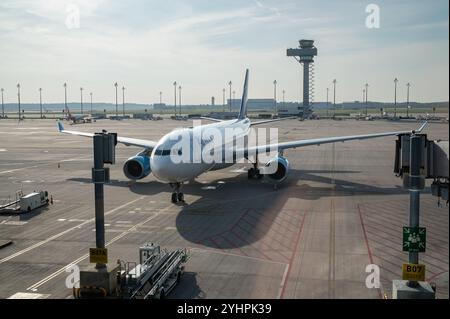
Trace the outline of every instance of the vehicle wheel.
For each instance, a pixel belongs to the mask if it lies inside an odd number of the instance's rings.
[[[165,299],[166,295],[165,297],[165,292],[163,288],[160,293],[160,299]]]
[[[177,194],[176,193],[172,193],[172,195],[171,199],[172,203],[176,203],[177,201]]]
[[[183,202],[184,202],[184,194],[182,193],[178,193],[178,201]]]

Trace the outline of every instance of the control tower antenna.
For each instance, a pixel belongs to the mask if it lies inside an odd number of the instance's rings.
[[[299,48],[293,48],[287,49],[287,56],[293,56],[299,63],[303,64],[303,114],[311,113],[310,107],[312,104],[314,96],[314,58],[317,54],[317,49],[314,45],[314,40],[306,40],[304,39],[299,41]]]

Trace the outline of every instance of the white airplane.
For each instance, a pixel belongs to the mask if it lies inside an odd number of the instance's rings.
[[[221,169],[231,166],[243,159],[249,159],[250,154],[265,154],[275,149],[278,153],[263,166],[276,165],[274,170],[267,174],[262,175],[257,160],[248,171],[248,178],[258,178],[263,177],[276,184],[283,182],[287,177],[289,170],[289,162],[283,155],[284,150],[293,148],[354,140],[359,140],[410,133],[415,131],[403,131],[334,137],[319,138],[252,146],[244,146],[244,148],[232,150],[232,163],[221,161],[207,162],[202,159],[198,162],[192,161],[177,163],[172,160],[172,155],[176,154],[180,155],[187,150],[192,154],[193,147],[193,140],[201,146],[202,152],[207,146],[209,150],[220,151],[222,155],[231,149],[236,141],[247,138],[252,126],[278,121],[284,119],[267,120],[252,122],[247,117],[247,97],[249,72],[247,68],[246,72],[242,99],[238,119],[224,120],[205,118],[214,121],[215,123],[188,128],[178,129],[167,134],[158,141],[154,141],[117,136],[117,142],[129,146],[141,147],[143,150],[126,161],[123,167],[124,175],[131,180],[139,180],[152,173],[157,180],[169,184],[172,188],[172,202],[184,202],[184,197],[180,189],[182,183],[191,180],[208,171]],[[209,128],[223,133],[227,129],[233,129],[239,132],[230,140],[206,138],[201,133]],[[95,134],[76,131],[65,130],[61,122],[58,122],[58,128],[60,133],[72,134],[92,138]],[[186,150],[176,146],[181,135],[190,137],[190,144]],[[427,124],[426,122],[415,132],[421,132]],[[201,140],[194,140],[199,136]]]

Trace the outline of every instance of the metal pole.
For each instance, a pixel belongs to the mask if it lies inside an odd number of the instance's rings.
[[[336,111],[336,99],[335,101],[336,95],[336,82],[337,82],[335,78],[333,81],[333,100],[334,110],[333,117],[335,117]]]
[[[369,86],[367,82],[365,85],[365,98],[366,114],[366,118],[368,114],[368,88]]]
[[[42,96],[41,91],[42,93],[42,88],[39,88],[40,102],[40,116],[41,120],[43,118],[42,111]]]
[[[63,85],[64,89],[64,93],[65,99],[64,97],[65,105],[65,110],[64,110],[67,114],[66,113],[67,118],[69,115],[67,111],[67,85],[65,82]]]
[[[179,115],[181,119],[181,91],[182,87],[180,86],[178,87],[179,91]]]
[[[160,100],[159,98],[160,102],[160,106],[162,103],[162,92],[161,91],[159,92]]]
[[[422,141],[421,137],[414,134],[410,136],[410,179],[409,183],[410,199],[410,206],[409,227],[419,227],[420,199],[420,192],[423,187],[423,179],[420,172],[421,168],[422,150]],[[409,263],[414,264],[419,264],[419,252],[409,252]],[[409,281],[407,285],[411,287],[415,287],[419,284],[415,281]]]
[[[177,114],[176,105],[177,105],[176,100],[176,89],[177,83],[176,81],[173,83],[174,87],[174,115],[176,118]]]
[[[274,110],[276,116],[277,113],[277,97],[276,93],[277,81],[275,80],[273,81],[274,87]]]
[[[92,116],[93,108],[92,97],[93,93],[91,91],[90,93],[90,110],[92,112],[90,112]]]
[[[105,237],[104,214],[104,187],[103,183],[95,183],[95,218],[96,240],[96,248],[105,248]],[[94,170],[103,170],[104,166],[103,161],[103,134],[95,134],[93,139],[94,153]],[[96,263],[96,268],[99,269],[106,268],[105,264]]]
[[[361,105],[364,101],[365,99],[365,89],[363,89],[363,97]],[[367,106],[365,112],[366,118],[367,116]]]
[[[283,107],[285,110],[285,90],[282,91],[283,95]]]
[[[407,118],[409,118],[409,98],[410,88],[410,84],[408,81],[407,86],[407,103],[406,107],[407,111]]]
[[[118,86],[117,82],[113,85],[115,86],[116,100],[116,117],[118,117],[118,95],[117,90]]]
[[[124,96],[125,88],[123,85],[122,89],[123,93],[122,95],[123,101],[122,105],[123,103],[123,116],[125,116],[125,98]]]
[[[83,89],[84,88],[80,87],[80,100],[81,110],[81,114],[83,114],[83,94],[82,96]]]
[[[326,115],[328,118],[329,104],[329,89],[327,86],[326,90],[327,94],[326,92]]]
[[[396,118],[396,114],[398,113],[396,113],[397,101],[397,84],[398,80],[396,77],[394,80],[395,87],[394,92],[394,118]]]
[[[18,82],[17,86],[18,90],[18,108],[19,118],[19,122],[21,119],[21,110],[20,95],[20,85]]]
[[[230,103],[229,108],[230,113],[232,109],[232,103],[231,105],[232,101],[232,95],[231,97],[232,93],[232,83],[230,80],[229,83],[228,83],[230,87],[230,99],[229,103],[230,101],[229,105]]]
[[[226,91],[224,87],[222,91],[223,91],[223,114],[225,111],[225,91]]]

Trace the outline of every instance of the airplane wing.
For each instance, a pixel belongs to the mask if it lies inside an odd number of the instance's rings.
[[[252,123],[249,125],[253,126],[263,124],[274,122],[286,120],[291,119],[298,118],[296,117],[287,117],[285,118],[271,119],[254,122],[250,122]]]
[[[209,120],[215,122],[221,122],[225,120],[223,120],[214,118],[206,117],[197,117],[200,119]]]
[[[135,146],[142,147],[148,149],[152,149],[157,146],[157,142],[153,141],[133,138],[124,137],[118,136],[117,138],[117,142],[123,144],[127,146]],[[89,133],[81,132],[77,131],[65,130],[63,125],[61,122],[57,122],[58,127],[58,131],[61,133],[76,135],[81,136],[88,137],[92,138],[94,135],[93,133]]]
[[[426,122],[421,125],[419,129],[415,130],[405,131],[387,132],[370,134],[360,135],[355,135],[335,137],[318,138],[314,139],[301,140],[271,144],[251,147],[244,150],[236,150],[236,152],[243,152],[247,154],[266,153],[277,150],[280,151],[293,148],[308,146],[313,145],[318,145],[330,143],[350,141],[351,140],[361,140],[394,135],[414,133],[419,133],[426,127],[428,123]]]

